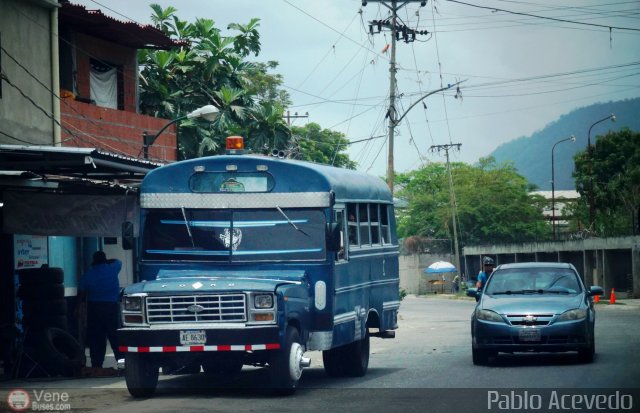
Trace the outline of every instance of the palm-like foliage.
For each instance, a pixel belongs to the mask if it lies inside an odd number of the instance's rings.
[[[212,104],[220,109],[220,117],[211,125],[197,121],[182,121],[179,129],[180,153],[183,158],[221,153],[223,140],[228,134],[245,132],[249,141],[254,134],[258,146],[269,140],[266,134],[273,133],[271,139],[280,144],[289,140],[290,132],[282,120],[280,107],[270,107],[277,102],[265,100],[265,96],[287,96],[282,93],[247,87],[253,77],[259,78],[258,85],[276,90],[282,82],[281,78],[266,73],[272,66],[252,64],[244,59],[251,55],[256,55],[260,52],[259,19],[252,19],[247,25],[229,24],[229,29],[239,32],[233,36],[224,36],[215,25],[213,20],[201,18],[192,23],[181,21],[175,14],[177,10],[171,6],[165,9],[156,4],[152,4],[152,19],[154,26],[172,38],[187,43],[183,47],[168,51],[158,50],[143,50],[139,51],[140,73],[140,106],[142,112],[155,116],[174,119],[207,104]]]

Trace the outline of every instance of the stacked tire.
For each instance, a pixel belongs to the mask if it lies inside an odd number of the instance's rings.
[[[62,268],[37,268],[18,270],[19,287],[16,296],[21,300],[25,351],[42,367],[47,375],[59,375],[70,376],[75,374],[79,369],[82,361],[83,351],[75,338],[68,333],[67,304],[64,293],[64,274]]]
[[[64,294],[64,274],[62,268],[35,268],[31,269],[18,270],[18,275],[20,287],[17,296],[21,299],[23,316],[22,322],[24,329],[30,331],[41,330],[47,327],[54,327],[64,330],[68,330],[67,307]]]

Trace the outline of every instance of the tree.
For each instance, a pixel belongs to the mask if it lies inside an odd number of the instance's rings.
[[[476,167],[461,163],[451,163],[454,190],[457,202],[460,244],[504,243],[533,240],[544,238],[549,232],[548,225],[544,219],[542,211],[545,202],[542,196],[529,194],[534,188],[515,169],[512,164],[506,163],[497,165],[493,157],[481,159]],[[446,164],[433,162],[422,169],[399,175],[396,182],[404,188],[398,192],[398,196],[406,198],[409,205],[407,211],[401,212],[398,222],[398,231],[400,236],[408,236],[417,235],[430,238],[452,238],[452,211],[450,207],[448,179]]]
[[[322,129],[321,126],[315,123],[310,123],[302,127],[292,126],[292,132],[293,136],[292,145],[288,150],[294,154],[295,158],[354,170],[357,166],[356,162],[352,161],[346,153],[341,153],[347,148],[349,143],[344,134],[327,129]]]
[[[574,156],[575,164],[575,171],[573,175],[576,182],[576,186],[581,198],[573,211],[575,215],[574,226],[579,222],[589,222],[590,208],[589,202],[593,202],[592,208],[594,212],[596,234],[603,236],[616,236],[640,233],[640,133],[625,129],[616,132],[611,132],[604,136],[597,138],[593,147],[578,153]]]
[[[196,120],[183,120],[179,128],[179,143],[181,159],[224,153],[224,137],[237,134],[245,138],[245,147],[253,152],[266,154],[275,149],[284,151],[301,159],[353,169],[357,166],[344,152],[349,141],[341,133],[324,129],[315,123],[295,129],[296,139],[292,139],[292,132],[284,120],[284,108],[291,104],[288,93],[281,88],[283,80],[281,75],[272,73],[277,67],[277,62],[248,62],[250,56],[257,56],[261,49],[258,19],[251,19],[247,25],[232,23],[227,28],[237,33],[233,36],[224,36],[211,19],[198,19],[193,23],[180,20],[174,7],[163,8],[152,3],[152,21],[156,28],[184,45],[178,49],[166,51],[160,50],[140,50],[141,79],[140,104],[143,113],[173,119],[207,104],[214,104],[220,111],[219,116],[211,124]]]
[[[237,32],[232,36],[224,36],[211,19],[198,19],[193,23],[180,20],[176,15],[177,10],[173,7],[163,8],[156,4],[152,4],[152,20],[156,28],[184,45],[176,50],[140,50],[139,55],[141,83],[140,106],[143,113],[170,119],[176,118],[207,104],[212,104],[219,108],[220,114],[217,120],[210,124],[189,120],[181,122],[179,130],[179,143],[181,158],[221,153],[224,149],[223,139],[230,134],[242,134],[246,139],[247,148],[262,150],[269,134],[279,142],[290,140],[290,133],[282,119],[284,105],[289,103],[288,94],[279,88],[282,83],[282,76],[269,74],[269,70],[275,69],[277,62],[253,63],[246,60],[251,56],[257,56],[260,51],[259,19],[251,19],[247,25],[232,23],[227,29]]]

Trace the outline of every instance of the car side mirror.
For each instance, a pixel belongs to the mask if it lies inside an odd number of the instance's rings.
[[[474,287],[471,287],[466,290],[466,295],[470,297],[478,297],[479,293],[478,289]]]
[[[122,222],[122,248],[125,250],[132,250],[134,243],[134,227],[133,223],[129,221]]]
[[[599,295],[600,296],[604,295],[604,291],[602,287],[598,286],[591,286],[588,292],[588,295],[591,296]]]

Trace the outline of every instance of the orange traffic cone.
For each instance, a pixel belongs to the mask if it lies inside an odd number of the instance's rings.
[[[599,303],[600,299],[599,295],[594,295],[594,303]]]
[[[615,291],[612,287],[610,297],[609,304],[615,304],[616,300],[615,293]]]

